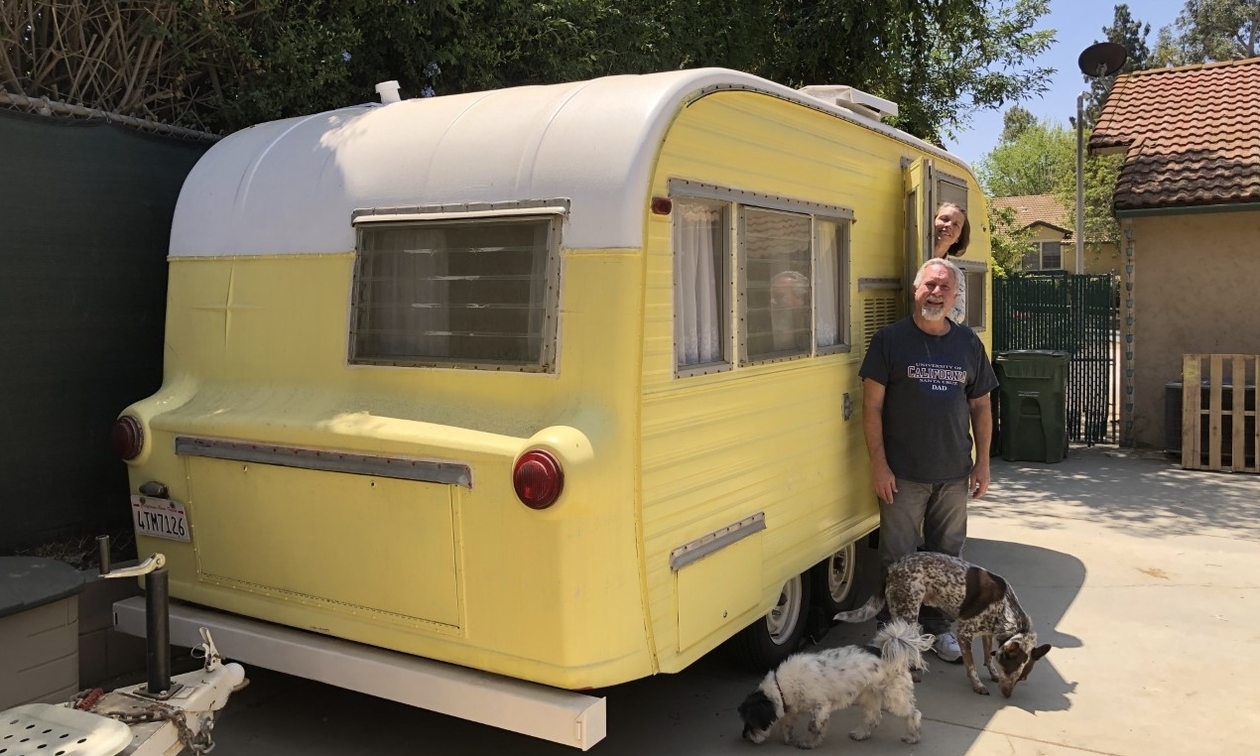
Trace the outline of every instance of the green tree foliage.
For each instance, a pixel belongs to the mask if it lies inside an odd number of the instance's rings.
[[[67,97],[98,107],[115,103],[126,112],[214,131],[229,131],[266,120],[309,113],[371,99],[376,82],[396,78],[407,97],[691,67],[722,66],[747,71],[787,85],[847,83],[899,103],[901,128],[932,141],[954,133],[973,113],[1044,92],[1052,70],[1030,63],[1052,42],[1052,32],[1033,29],[1047,10],[1047,0],[494,0],[31,0],[1,4],[0,86],[24,95]],[[115,58],[101,62],[91,39],[123,29]],[[82,62],[90,60],[121,76],[84,79]],[[65,63],[63,82],[45,76],[48,61]],[[62,35],[49,50],[58,29],[90,32]],[[75,23],[60,23],[71,11],[79,13]],[[122,98],[116,80],[130,81]]]
[[[1023,132],[1038,124],[1035,116],[1028,110],[1020,106],[1013,106],[1004,113],[1003,120],[1003,130],[1000,136],[1000,143],[1009,143],[1015,141]]]
[[[847,83],[899,103],[898,127],[934,142],[953,135],[975,109],[993,108],[1044,92],[1053,69],[1030,66],[1030,62],[1053,42],[1053,31],[1038,31],[1033,28],[1048,11],[1048,0],[900,0],[881,2],[862,0],[774,0],[777,8],[770,28],[742,28],[743,43],[758,54],[738,67],[791,86],[822,83]],[[691,35],[703,38],[719,33],[728,8],[757,0],[690,0],[709,7],[691,28]],[[730,65],[722,60],[707,60],[705,64]]]
[[[1123,161],[1123,154],[1086,156],[1084,161],[1083,184],[1084,206],[1084,235],[1086,250],[1097,252],[1103,243],[1119,241],[1120,236],[1119,224],[1113,213],[1112,204],[1119,171]],[[1059,182],[1052,192],[1060,203],[1069,210],[1068,227],[1075,227],[1076,199],[1075,166],[1073,170],[1061,176]],[[1090,138],[1087,132],[1084,140]]]
[[[1171,26],[1165,26],[1159,30],[1155,45],[1151,52],[1150,63],[1150,68],[1179,66],[1184,64],[1178,41],[1174,36]]]
[[[978,161],[976,169],[979,180],[988,195],[1002,197],[1053,193],[1064,174],[1072,174],[1075,164],[1075,133],[1060,125],[1046,122],[1033,118],[1030,123],[1025,120],[1026,111],[1021,108],[1012,108],[1006,115],[1006,128],[998,145]]]
[[[1176,21],[1178,47],[1181,64],[1223,61],[1257,56],[1257,44],[1260,40],[1260,0],[1188,0]]]
[[[171,33],[189,53],[190,76],[213,83],[222,109],[204,114],[206,127],[228,131],[266,120],[320,111],[371,99],[377,81],[399,80],[407,97],[587,78],[620,70],[636,70],[651,67],[650,38],[655,29],[649,21],[628,12],[615,0],[554,0],[548,3],[517,0],[246,0],[234,2],[195,0],[164,0],[181,3],[184,25]]]
[[[998,207],[990,203],[988,209],[988,215],[994,275],[1001,277],[1011,272],[1020,270],[1023,256],[1032,250],[1031,233],[1028,229],[1018,227],[1015,210],[1008,207]]]
[[[1150,24],[1133,19],[1128,4],[1119,4],[1114,6],[1114,15],[1112,25],[1101,28],[1106,39],[1094,41],[1109,41],[1120,45],[1125,48],[1127,55],[1125,63],[1119,72],[1111,77],[1101,77],[1083,76],[1090,88],[1085,107],[1085,126],[1089,131],[1097,121],[1114,76],[1148,68],[1150,64],[1151,52],[1147,42],[1151,29]]]
[[[1066,217],[1044,219],[1067,228],[1075,228],[1076,196],[1076,137],[1074,129],[1033,118],[1030,124],[1023,108],[1013,108],[1006,113],[1004,134],[998,145],[977,162],[976,171],[982,186],[990,197],[1004,197],[1043,194],[1053,195],[1067,211]],[[1086,245],[1096,251],[1100,244],[1118,239],[1118,225],[1112,213],[1112,198],[1123,157],[1119,155],[1085,156],[1083,177]],[[1013,215],[1007,227],[990,211],[995,259],[1000,257],[1006,270],[1017,268],[1019,259],[1027,249],[1027,237],[1013,233]]]

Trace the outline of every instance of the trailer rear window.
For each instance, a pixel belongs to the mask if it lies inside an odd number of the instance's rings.
[[[358,229],[358,251],[353,290],[350,357],[352,363],[546,371],[552,370],[555,338],[557,257],[559,220],[555,217],[518,217],[365,223]]]

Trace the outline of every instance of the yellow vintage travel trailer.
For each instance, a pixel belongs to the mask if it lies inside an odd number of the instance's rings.
[[[795,91],[733,70],[703,69],[402,101],[384,90],[383,102],[259,125],[231,135],[207,152],[183,185],[172,227],[164,382],[157,394],[124,409],[113,436],[129,467],[140,550],[166,553],[172,596],[203,607],[559,688],[596,688],[685,667],[730,638],[752,662],[766,664],[794,649],[811,604],[830,611],[853,600],[853,546],[878,525],[861,428],[858,367],[870,335],[905,311],[905,276],[922,261],[937,200],[969,206],[975,234],[967,257],[969,321],[982,331],[988,323],[988,244],[982,195],[963,162],[877,120],[883,101],[830,87]]]

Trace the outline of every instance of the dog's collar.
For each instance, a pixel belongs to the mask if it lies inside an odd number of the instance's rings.
[[[777,691],[778,691],[785,715],[788,710],[788,706],[781,687],[777,678],[777,669],[772,672],[772,676],[774,680]]]

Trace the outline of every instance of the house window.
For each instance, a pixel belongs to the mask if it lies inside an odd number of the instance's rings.
[[[849,350],[849,210],[677,180],[670,182],[673,198],[674,346],[677,374],[683,376],[747,365]]]
[[[1024,255],[1021,266],[1024,271],[1058,270],[1063,268],[1062,261],[1062,243],[1058,241],[1042,241],[1040,242],[1032,242],[1032,249]]]
[[[360,223],[353,289],[350,363],[487,368],[535,371],[552,370],[556,323],[559,221],[557,216],[515,217]]]

